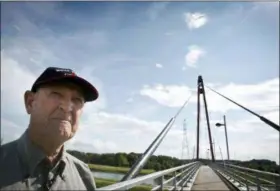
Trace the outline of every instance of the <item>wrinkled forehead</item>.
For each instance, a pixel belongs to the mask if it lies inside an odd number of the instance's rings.
[[[83,97],[84,97],[84,93],[80,87],[76,84],[72,82],[66,81],[56,81],[58,82],[53,82],[41,85],[38,89],[42,89],[57,90],[67,90],[72,91]]]

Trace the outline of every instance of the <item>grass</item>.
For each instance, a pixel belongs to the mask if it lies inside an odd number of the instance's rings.
[[[127,173],[130,169],[131,168],[123,167],[118,167],[102,165],[92,164],[88,164],[89,168],[92,170],[94,170],[104,172],[122,173]],[[155,172],[155,170],[151,169],[142,169],[139,174],[141,175],[145,175]]]
[[[112,184],[117,183],[117,181],[113,180],[106,179],[96,178],[95,177],[96,187],[98,188],[111,185]],[[152,186],[140,185],[138,186],[136,186],[128,190],[131,191],[150,191],[152,188]]]
[[[104,172],[123,173],[125,174],[126,173],[130,170],[130,168],[122,167],[118,167],[102,165],[92,164],[88,164],[88,165],[91,170],[94,170]],[[97,178],[95,178],[96,186],[98,188],[108,186],[118,182],[116,180]],[[147,185],[138,185],[140,186],[136,186],[128,190],[131,191],[149,191],[154,187]],[[151,169],[142,169],[139,174],[144,175],[146,175],[155,172],[155,170]]]
[[[95,178],[96,186],[98,188],[99,188],[111,185],[115,183],[117,183],[117,181],[108,179]],[[149,191],[154,187],[147,185],[138,185],[140,186],[136,186],[130,189],[127,190],[129,191]],[[167,191],[167,189],[164,189],[164,191]]]

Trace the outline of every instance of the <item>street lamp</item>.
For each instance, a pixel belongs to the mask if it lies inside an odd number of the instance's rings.
[[[216,123],[217,128],[218,127],[223,126],[225,127],[225,134],[226,142],[227,150],[227,154],[228,160],[230,160],[229,153],[228,141],[227,130],[226,123],[226,119],[225,115],[223,116],[224,122],[223,124],[219,123]]]

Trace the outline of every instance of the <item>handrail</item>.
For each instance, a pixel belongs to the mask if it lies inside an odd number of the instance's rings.
[[[237,165],[229,164],[216,163],[216,164],[217,165],[213,164],[214,169],[218,170],[219,174],[223,173],[230,177],[226,177],[222,174],[223,176],[232,182],[233,181],[239,182],[241,185],[245,186],[250,190],[249,188],[250,184],[256,186],[256,189],[261,190],[270,190],[269,187],[275,187],[276,190],[279,189],[279,184],[277,180],[280,178],[280,175],[276,173],[273,173],[254,169],[243,167]],[[272,177],[272,182],[271,180]]]
[[[240,183],[243,186],[247,186],[245,187],[249,186],[248,182],[249,183],[252,185],[258,187],[259,185],[261,189],[264,190],[269,190],[263,186],[260,186],[258,183],[254,182],[253,181],[246,178],[237,173],[235,173],[233,172],[237,170],[235,169],[232,171],[228,169],[226,169],[223,171],[227,173],[225,174],[232,176],[230,177],[234,178],[235,181]],[[272,186],[274,184],[273,182]]]
[[[182,169],[189,167],[196,166],[202,164],[198,161],[190,163],[187,164],[172,168],[164,170],[157,172],[152,173],[144,176],[138,177],[128,180],[121,182],[116,183],[111,185],[95,189],[98,190],[102,191],[109,190],[126,190],[133,187],[152,179],[153,180],[158,178],[176,171]]]
[[[234,171],[241,174],[245,176],[247,176],[251,178],[255,178],[255,176],[249,173],[243,172],[241,170],[233,169],[233,171]],[[261,178],[258,179],[269,184],[273,184],[275,183],[268,180]]]
[[[280,175],[276,173],[273,173],[259,170],[248,168],[235,165],[229,164],[225,164],[225,166],[227,166],[239,169],[244,170],[251,172],[258,173],[271,176],[280,177]]]

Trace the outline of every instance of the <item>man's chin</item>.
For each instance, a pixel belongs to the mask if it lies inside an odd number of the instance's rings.
[[[55,145],[62,145],[70,139],[71,137],[67,135],[63,134],[58,134],[60,135],[52,135],[54,136],[50,138],[50,141]]]
[[[60,121],[57,123],[48,124],[51,125],[48,128],[49,133],[48,134],[54,139],[58,141],[62,140],[61,141],[70,139],[72,134],[72,126],[69,121]]]

